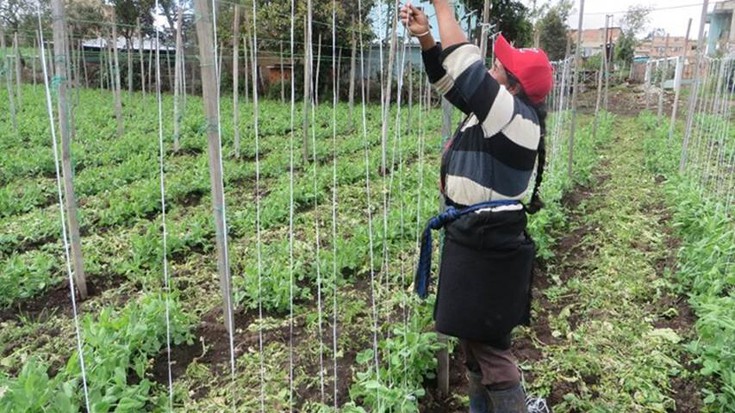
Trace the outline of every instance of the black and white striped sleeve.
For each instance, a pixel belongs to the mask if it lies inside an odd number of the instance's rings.
[[[504,128],[511,120],[515,111],[515,100],[512,94],[492,77],[485,66],[478,47],[468,43],[454,45],[442,51],[439,46],[424,52],[424,60],[429,79],[438,91],[442,94],[456,107],[466,114],[473,113],[482,125],[486,136],[494,135]]]

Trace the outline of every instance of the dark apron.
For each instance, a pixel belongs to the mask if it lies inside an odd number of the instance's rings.
[[[507,347],[507,337],[515,326],[530,323],[530,291],[533,263],[535,256],[535,245],[525,230],[527,220],[525,210],[513,211],[472,213],[461,217],[445,227],[445,238],[441,258],[437,298],[434,315],[437,331],[454,337],[493,344],[500,348]]]

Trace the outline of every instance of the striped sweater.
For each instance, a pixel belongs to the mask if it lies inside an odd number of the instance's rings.
[[[537,151],[540,140],[540,124],[535,110],[514,96],[494,79],[485,67],[478,47],[468,43],[451,46],[445,50],[438,44],[422,53],[426,71],[431,83],[450,102],[468,116],[447,145],[443,156],[441,170],[441,182],[442,190],[449,203],[462,207],[493,200],[522,199],[528,190],[531,178],[536,168]]]

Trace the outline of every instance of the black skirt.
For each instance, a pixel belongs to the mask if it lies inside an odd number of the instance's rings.
[[[445,227],[445,237],[441,258],[438,289],[434,316],[437,331],[454,337],[487,343],[500,348],[508,348],[507,337],[515,326],[528,323],[530,319],[530,291],[535,245],[525,231],[526,223],[525,210],[514,211],[473,213],[462,217]]]

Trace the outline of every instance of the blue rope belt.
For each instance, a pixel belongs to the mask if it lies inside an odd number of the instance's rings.
[[[431,230],[437,230],[465,215],[475,212],[482,209],[518,204],[518,200],[496,200],[475,204],[465,208],[460,209],[450,206],[442,213],[430,219],[423,233],[419,259],[414,284],[416,293],[424,300],[428,295],[428,290],[431,280],[431,271],[432,239]]]

